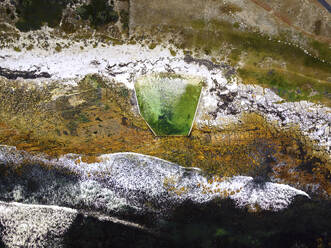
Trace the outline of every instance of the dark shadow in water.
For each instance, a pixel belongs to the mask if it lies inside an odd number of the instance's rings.
[[[28,0],[30,1],[24,0],[18,0],[15,5],[16,9],[19,19],[17,23],[16,22],[16,27],[21,31],[25,32],[27,31],[40,29],[44,22],[47,22],[49,27],[55,27],[60,23],[62,15],[62,11],[70,0]]]
[[[253,213],[245,209],[241,209],[235,208],[233,200],[221,200],[215,201],[205,206],[195,206],[190,203],[185,204],[176,210],[171,219],[176,221],[170,221],[163,224],[162,233],[167,234],[172,247],[234,247],[238,248],[253,247],[283,248],[290,247],[317,247],[318,243],[324,245],[319,247],[326,247],[331,241],[331,201],[312,201],[305,197],[296,197],[292,205],[287,209],[279,212],[261,211]]]
[[[303,197],[296,197],[292,205],[287,209],[279,212],[261,211],[253,213],[246,210],[235,208],[234,202],[230,200],[218,200],[205,205],[197,206],[188,201],[179,208],[166,220],[160,219],[157,228],[159,235],[151,234],[135,228],[113,223],[101,221],[95,218],[78,216],[65,236],[65,247],[77,247],[81,248],[100,247],[171,247],[192,248],[199,247],[256,248],[280,248],[302,248],[319,247],[327,247],[331,240],[331,201],[312,201]]]
[[[126,226],[118,223],[114,223],[106,221],[100,221],[99,219],[92,217],[85,217],[79,214],[64,237],[64,247],[71,248],[93,248],[97,247],[104,248],[102,247],[121,248],[131,248],[159,247],[167,247],[168,243],[161,238],[142,230],[130,226]]]

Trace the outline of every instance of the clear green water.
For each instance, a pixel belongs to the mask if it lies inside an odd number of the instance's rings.
[[[137,80],[135,87],[140,112],[143,117],[157,136],[180,135],[184,136],[189,135],[202,89],[203,80],[200,78],[169,74],[152,74],[154,75],[145,76]]]

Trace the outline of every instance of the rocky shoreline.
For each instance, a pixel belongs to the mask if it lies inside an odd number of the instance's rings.
[[[149,213],[159,215],[166,215],[172,209],[177,207],[187,200],[195,204],[207,203],[217,197],[228,197],[236,202],[238,207],[248,207],[253,209],[257,207],[264,210],[272,210],[276,211],[287,207],[296,195],[309,197],[306,193],[288,186],[269,182],[257,183],[250,177],[239,176],[231,178],[221,178],[217,176],[209,178],[204,177],[198,168],[185,168],[157,158],[131,153],[123,153],[104,155],[98,158],[101,162],[89,164],[81,161],[81,157],[73,154],[65,156],[57,160],[50,160],[30,155],[24,152],[20,152],[11,147],[1,147],[1,154],[2,173],[9,175],[1,182],[1,200],[12,201],[18,201],[35,204],[57,205],[76,208],[89,209],[93,211],[99,211],[104,214],[111,213],[115,214],[130,213]]]
[[[1,247],[13,247],[17,246],[32,247],[76,247],[80,244],[80,247],[91,247],[97,243],[104,245],[113,245],[118,241],[117,245],[123,245],[124,241],[119,242],[117,237],[125,237],[126,241],[130,239],[134,240],[135,238],[148,239],[156,239],[152,231],[137,224],[117,219],[113,217],[96,215],[92,213],[88,213],[69,208],[49,205],[40,205],[16,203],[0,202],[0,231],[1,235],[0,242]],[[100,235],[91,234],[91,229],[100,228]],[[101,230],[105,230],[103,234]]]
[[[134,248],[143,239],[142,247],[160,247],[179,246],[183,243],[191,242],[191,238],[177,240],[172,228],[176,225],[181,226],[180,232],[183,236],[186,230],[194,230],[195,222],[207,222],[211,229],[207,232],[217,232],[217,223],[228,232],[232,229],[234,224],[225,220],[225,216],[235,218],[239,222],[262,226],[271,221],[280,222],[274,226],[275,235],[281,235],[284,239],[289,231],[282,226],[291,218],[307,218],[314,207],[313,217],[321,221],[319,229],[314,225],[308,225],[302,233],[314,231],[313,237],[320,235],[320,230],[325,230],[327,217],[328,201],[311,200],[307,194],[286,185],[256,181],[252,178],[239,176],[231,178],[205,177],[198,168],[184,168],[177,165],[160,159],[133,153],[124,153],[104,155],[99,158],[100,162],[90,164],[82,162],[79,155],[69,154],[59,159],[50,159],[46,157],[34,156],[11,147],[2,146],[0,150],[1,175],[7,175],[0,180],[0,230],[1,236],[0,243],[13,248],[19,245],[45,247],[49,246],[64,247],[93,247],[94,242],[99,242],[103,246],[110,244],[116,247],[126,244],[128,239],[134,239]],[[216,242],[234,242],[223,237]],[[267,242],[263,237],[254,236],[260,242]],[[201,237],[206,243],[210,236]],[[122,241],[117,239],[122,236],[126,239]],[[215,219],[209,224],[211,215]],[[246,245],[252,241],[242,241]],[[255,229],[246,229],[249,233]],[[329,242],[324,237],[322,242]],[[98,230],[96,234],[90,230]]]
[[[0,247],[37,247],[71,248],[119,247],[146,248],[191,247],[290,248],[331,247],[331,129],[330,15],[318,2],[301,0],[243,0],[210,1],[146,0],[0,0]],[[188,78],[199,78],[199,100],[193,88],[177,84]],[[137,79],[150,80],[140,98]],[[150,121],[163,132],[156,133],[146,121]],[[140,112],[148,106],[148,119]]]
[[[18,70],[28,70],[20,73],[30,74],[30,78],[44,77],[44,79],[35,79],[39,82],[47,82],[47,78],[58,81],[62,84],[73,84],[89,73],[97,73],[116,82],[124,83],[128,89],[133,89],[134,80],[142,75],[151,74],[157,72],[163,72],[199,76],[205,79],[207,85],[203,91],[196,121],[199,126],[205,125],[220,128],[237,121],[241,114],[249,112],[256,112],[266,117],[269,121],[278,123],[281,127],[286,128],[296,125],[309,138],[315,142],[316,150],[324,150],[330,154],[331,144],[330,128],[331,118],[331,109],[325,106],[304,101],[294,102],[287,102],[270,89],[265,89],[259,86],[242,84],[234,77],[235,69],[225,64],[218,65],[206,59],[195,59],[190,56],[184,56],[179,54],[175,57],[171,57],[168,49],[158,47],[153,50],[136,45],[122,45],[108,48],[91,48],[85,51],[66,51],[56,54],[41,52],[27,52],[18,55],[8,50],[0,50],[2,69],[13,73],[7,73],[6,78],[19,77]],[[29,68],[38,68],[39,72],[30,70]]]

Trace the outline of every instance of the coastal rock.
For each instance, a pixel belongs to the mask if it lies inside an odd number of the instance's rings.
[[[98,73],[114,81],[123,83],[127,88],[132,89],[136,79],[143,75],[170,71],[177,74],[202,77],[207,82],[202,94],[196,118],[198,126],[209,126],[221,128],[232,122],[236,122],[242,114],[248,111],[261,114],[271,121],[276,121],[280,127],[298,126],[302,132],[312,140],[317,141],[317,146],[330,153],[331,138],[324,134],[331,121],[331,108],[305,101],[293,102],[286,102],[270,89],[265,89],[259,86],[242,84],[235,78],[230,79],[225,76],[228,70],[233,70],[227,66],[217,65],[207,60],[179,55],[170,58],[169,50],[157,47],[153,50],[136,45],[122,45],[109,48],[91,48],[84,51],[79,51],[74,48],[57,54],[34,51],[17,55],[10,51],[3,48],[0,52],[0,60],[4,69],[13,71],[18,70],[24,71],[36,68],[52,76],[48,79],[34,79],[38,82],[59,81],[65,84],[74,84],[88,73]],[[92,67],[91,61],[97,61]],[[316,126],[317,121],[321,126]]]
[[[177,0],[0,0],[0,247],[135,247],[300,247],[330,247],[331,145],[331,116],[329,87],[330,71],[330,16],[325,1],[285,0],[229,0],[223,1]],[[187,116],[191,129],[184,132],[185,136],[176,136],[179,132],[164,132],[162,138],[145,120],[152,119],[158,128],[166,118],[171,125],[180,117]],[[147,78],[152,74],[164,75],[169,81],[163,82],[154,77],[146,88],[151,89],[159,82],[163,89],[156,95],[146,90],[142,101],[136,86],[140,78]],[[194,96],[185,86],[179,88],[180,82],[174,78],[199,77],[199,95],[192,111],[184,112],[193,106],[190,101]],[[140,111],[150,105],[150,119]],[[168,111],[173,105],[179,106],[178,111]]]
[[[54,206],[27,205],[25,204],[0,202],[0,246],[11,247],[63,247],[63,236],[70,227],[77,215],[77,210]]]
[[[65,247],[95,247],[96,244],[100,247],[122,247],[128,242],[138,242],[138,240],[148,240],[153,243],[157,243],[152,231],[137,224],[121,220],[108,216],[102,216],[91,213],[83,213],[74,209],[52,205],[41,205],[25,204],[14,202],[9,203],[0,201],[0,247],[6,247],[10,248],[19,247],[34,247],[43,248],[54,247],[58,248]]]
[[[49,159],[33,156],[9,147],[1,147],[0,154],[0,162],[2,166],[0,181],[1,200],[38,204],[49,204],[81,209],[89,209],[100,213],[127,216],[146,214],[154,216],[166,216],[173,210],[188,200],[194,204],[204,204],[216,199],[230,198],[235,201],[238,207],[248,207],[253,209],[257,206],[262,209],[276,211],[287,207],[297,195],[309,197],[306,193],[289,186],[270,182],[255,182],[252,177],[238,176],[230,178],[220,178],[216,176],[208,178],[202,174],[200,170],[195,168],[185,168],[158,158],[132,153],[122,153],[103,155],[98,158],[100,162],[88,164],[80,161],[79,155],[70,155],[57,159]]]

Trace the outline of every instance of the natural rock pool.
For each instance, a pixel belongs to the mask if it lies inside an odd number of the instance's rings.
[[[167,73],[160,73],[142,77],[137,80],[135,87],[140,113],[156,136],[177,135],[189,135],[195,115],[197,107],[200,97],[203,84],[203,80],[198,77],[192,77]]]

